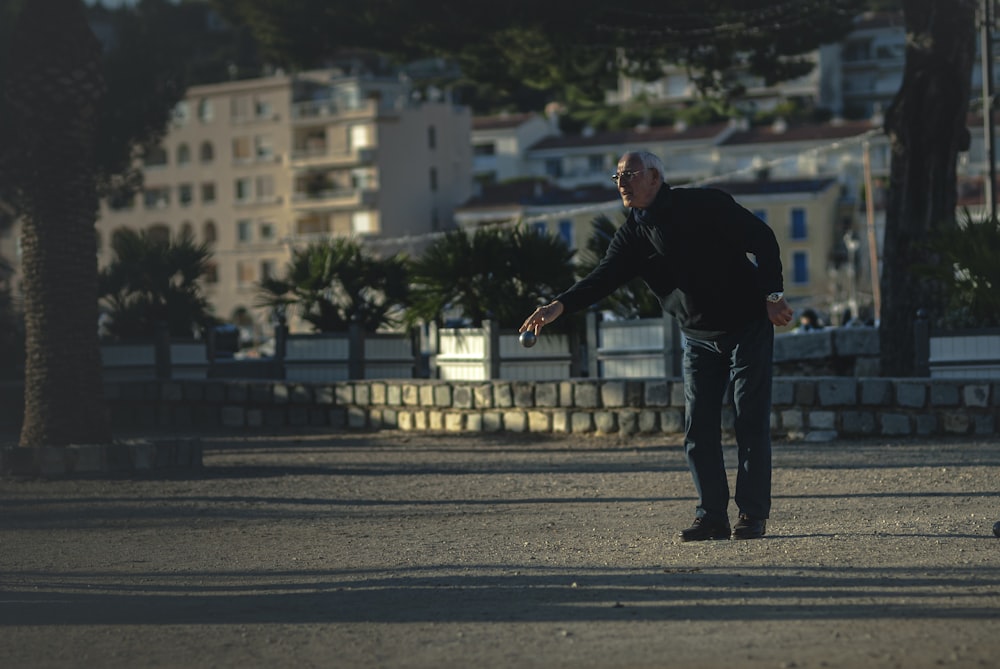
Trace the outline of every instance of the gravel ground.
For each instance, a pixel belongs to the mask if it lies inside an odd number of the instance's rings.
[[[152,479],[0,481],[0,666],[9,669],[53,667],[121,668],[154,667],[644,668],[659,667],[1000,667],[1000,542],[991,532],[1000,515],[1000,445],[983,440],[788,442],[775,443],[774,507],[766,539],[679,544],[674,535],[693,518],[693,487],[678,442],[651,437],[385,433],[290,433],[255,436],[204,434],[206,469],[199,476]]]

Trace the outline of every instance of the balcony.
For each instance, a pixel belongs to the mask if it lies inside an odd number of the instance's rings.
[[[293,150],[290,165],[294,168],[308,168],[325,167],[340,168],[371,164],[375,162],[378,150],[374,147],[365,147],[354,151],[338,152],[333,152],[324,144]]]
[[[293,104],[291,110],[291,116],[294,124],[299,125],[331,122],[335,120],[366,118],[374,117],[377,113],[377,105],[375,100],[367,99],[354,105],[339,103],[332,100],[325,100],[302,102]]]
[[[377,190],[370,188],[336,188],[310,192],[295,192],[292,199],[293,208],[299,210],[324,210],[368,208],[376,206],[377,202]]]

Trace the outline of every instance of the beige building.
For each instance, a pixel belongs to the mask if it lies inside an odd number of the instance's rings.
[[[453,208],[471,195],[470,111],[443,100],[416,99],[403,81],[393,77],[343,76],[336,71],[320,71],[192,87],[179,105],[161,146],[143,158],[144,189],[128,201],[102,204],[97,223],[99,265],[111,262],[110,239],[116,229],[152,230],[165,236],[191,232],[196,242],[208,243],[213,253],[212,266],[204,286],[217,318],[228,321],[249,317],[255,337],[266,337],[270,328],[271,313],[254,307],[259,280],[283,274],[293,248],[335,237],[352,237],[369,244],[376,254],[417,249],[420,240],[452,225]],[[0,257],[12,258],[18,272],[17,224],[0,238]]]

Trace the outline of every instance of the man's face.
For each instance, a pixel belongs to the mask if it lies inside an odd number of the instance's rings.
[[[644,167],[638,157],[631,154],[625,154],[620,160],[617,167],[618,178],[618,190],[623,202],[624,206],[644,209],[652,204],[660,188],[662,180],[661,175],[655,170]]]

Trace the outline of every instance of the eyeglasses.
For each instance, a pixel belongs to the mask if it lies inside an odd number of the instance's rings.
[[[633,171],[629,170],[624,171],[611,175],[612,181],[617,184],[621,181],[630,182],[636,175],[647,170],[644,167],[643,169]]]

